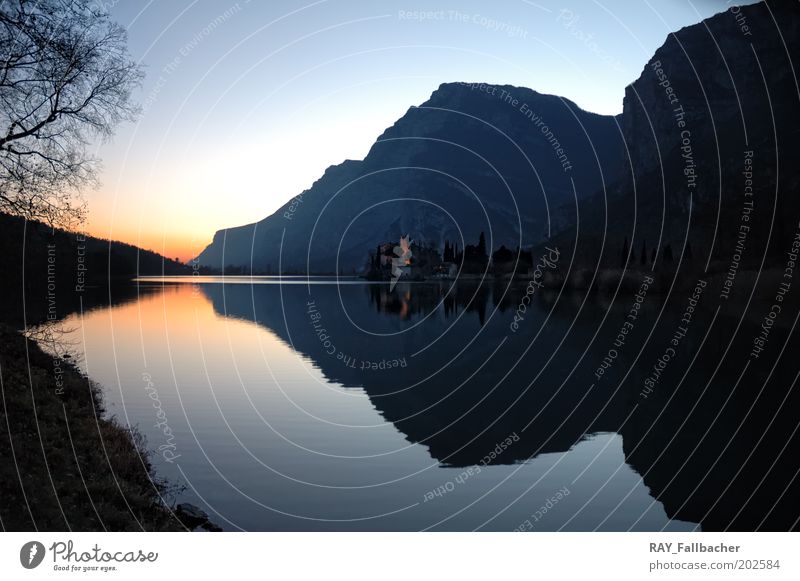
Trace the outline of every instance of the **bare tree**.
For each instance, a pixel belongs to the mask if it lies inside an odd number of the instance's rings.
[[[69,227],[84,220],[86,209],[80,190],[95,184],[99,161],[88,153],[89,146],[96,140],[110,137],[118,123],[136,118],[138,107],[132,102],[131,92],[141,82],[141,68],[128,57],[126,30],[112,21],[97,0],[0,0],[0,211],[43,221],[55,226]]]

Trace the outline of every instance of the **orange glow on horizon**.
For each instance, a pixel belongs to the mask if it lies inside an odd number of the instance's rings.
[[[100,227],[90,222],[84,231],[87,234],[94,237],[128,244],[163,255],[164,257],[186,263],[199,254],[211,241],[213,237],[213,230],[210,234],[198,235],[179,230],[167,234],[151,230],[139,230],[135,227],[117,227],[112,229]]]

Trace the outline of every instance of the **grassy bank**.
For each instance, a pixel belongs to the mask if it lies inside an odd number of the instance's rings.
[[[142,437],[104,416],[100,388],[66,361],[51,357],[11,327],[0,325],[0,497],[0,526],[7,531],[33,530],[116,531],[161,530],[186,530],[161,500],[169,494],[166,484],[155,479]]]

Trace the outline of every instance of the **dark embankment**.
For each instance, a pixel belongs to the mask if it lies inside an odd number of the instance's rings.
[[[98,531],[179,530],[183,528],[161,500],[169,493],[167,485],[155,478],[142,438],[104,415],[100,387],[76,371],[69,363],[50,356],[10,327],[0,326],[1,421],[0,456],[0,522],[5,531],[49,530]]]

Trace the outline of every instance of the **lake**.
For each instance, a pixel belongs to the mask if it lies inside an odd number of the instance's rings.
[[[165,277],[140,279],[132,299],[70,315],[57,323],[82,371],[104,387],[108,413],[145,434],[158,476],[185,487],[176,500],[200,505],[224,530],[540,530],[665,530],[785,528],[797,515],[797,421],[786,411],[798,398],[775,380],[788,374],[781,366],[739,365],[757,325],[707,305],[683,325],[685,295],[666,303],[654,295],[609,298],[526,289],[525,282],[430,282],[389,284],[327,278]],[[777,327],[771,340],[779,349],[783,331]]]

